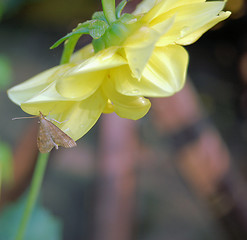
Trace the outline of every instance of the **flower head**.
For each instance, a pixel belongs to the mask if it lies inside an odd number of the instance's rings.
[[[215,25],[228,17],[231,13],[222,11],[225,1],[186,0],[144,0],[126,21],[119,21],[119,28],[113,24],[101,35],[90,44],[80,50],[73,55],[69,63],[58,66],[48,70],[21,84],[14,87],[8,91],[9,97],[27,113],[37,115],[40,111],[44,114],[50,114],[54,118],[61,122],[58,126],[75,140],[83,136],[95,123],[102,113],[116,112],[120,117],[132,119],[139,119],[147,113],[151,105],[147,97],[163,97],[172,95],[183,87],[185,80],[188,62],[188,52],[180,45],[187,45],[196,41],[202,34]]]

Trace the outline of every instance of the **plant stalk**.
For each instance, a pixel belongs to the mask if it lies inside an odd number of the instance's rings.
[[[110,26],[114,21],[116,21],[115,4],[115,0],[101,0],[102,4],[103,11],[106,19]]]
[[[15,240],[23,240],[26,230],[29,221],[35,205],[39,194],[42,182],[46,167],[48,159],[49,153],[44,153],[46,154],[39,153],[39,154],[35,168],[30,188],[27,199],[26,205],[25,207],[23,216],[19,227],[17,233]]]

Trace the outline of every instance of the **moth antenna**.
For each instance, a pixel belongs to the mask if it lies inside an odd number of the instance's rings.
[[[12,118],[12,120],[24,119],[33,118],[37,118],[39,116],[34,116],[30,117],[20,117]]]

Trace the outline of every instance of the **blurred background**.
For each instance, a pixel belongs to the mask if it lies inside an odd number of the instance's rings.
[[[232,16],[209,31],[193,45],[186,47],[190,55],[187,84],[181,92],[165,99],[151,99],[152,107],[148,115],[138,121],[123,120],[113,114],[102,116],[96,126],[78,142],[78,148],[53,150],[51,154],[40,196],[28,227],[25,239],[70,240],[85,239],[94,240],[247,240],[247,73],[247,20],[245,0],[228,0],[226,10],[232,11]],[[3,182],[0,205],[0,240],[13,240],[23,211],[23,206],[37,156],[36,138],[38,127],[37,119],[30,119],[11,121],[13,117],[25,116],[22,110],[7,98],[6,90],[10,87],[22,82],[47,69],[59,64],[62,51],[62,46],[50,51],[51,45],[75,27],[79,23],[91,18],[93,12],[101,9],[100,0],[0,0],[0,177]],[[78,49],[91,41],[90,37],[83,37],[77,44]],[[139,1],[134,0],[129,3],[126,10],[131,12]]]

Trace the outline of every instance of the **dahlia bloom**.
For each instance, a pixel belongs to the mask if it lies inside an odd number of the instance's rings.
[[[174,94],[184,86],[188,62],[188,52],[180,45],[187,45],[193,43],[204,33],[219,22],[227,18],[231,13],[222,11],[226,1],[184,0],[144,0],[133,13],[133,18],[123,27],[130,29],[127,35],[122,36],[107,37],[102,47],[97,50],[97,42],[102,43],[101,39],[90,44],[73,54],[69,63],[52,68],[9,90],[8,94],[11,100],[20,106],[26,112],[33,115],[38,115],[40,111],[45,115],[49,115],[61,123],[54,123],[75,140],[81,138],[96,122],[102,113],[109,113],[114,112],[121,117],[135,120],[144,116],[148,111],[151,105],[147,97],[165,97]]]

